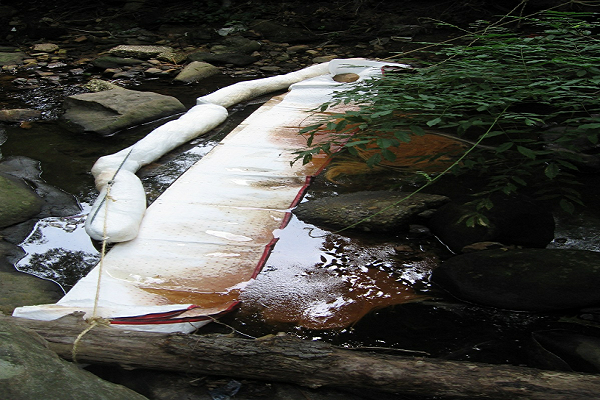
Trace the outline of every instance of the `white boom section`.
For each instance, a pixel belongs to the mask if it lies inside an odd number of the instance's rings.
[[[86,312],[86,318],[99,317],[110,319],[113,325],[129,329],[168,332],[189,332],[211,321],[213,317],[230,310],[236,305],[239,292],[260,270],[277,238],[275,232],[286,225],[291,209],[300,198],[307,185],[306,177],[318,173],[324,162],[324,157],[316,157],[312,163],[302,166],[300,161],[290,166],[295,151],[305,147],[305,139],[297,133],[300,127],[314,123],[309,112],[330,100],[335,91],[348,89],[352,84],[335,82],[332,77],[338,73],[355,72],[363,78],[379,74],[383,63],[352,59],[331,61],[329,67],[332,72],[293,84],[286,95],[273,98],[244,121],[217,146],[173,183],[147,210],[134,239],[114,246],[91,272],[77,283],[57,304],[22,307],[15,309],[14,316],[33,319],[52,320],[76,311]],[[125,149],[112,165],[115,170],[122,164],[111,190],[126,182],[147,158],[138,152],[135,144],[132,149]],[[112,192],[101,208],[106,211],[95,218],[111,217],[114,212],[120,218],[127,212],[119,207],[120,197],[114,201]],[[197,100],[202,105],[221,98],[217,92]],[[204,124],[194,118],[189,118],[191,124]],[[230,93],[227,87],[222,93]]]

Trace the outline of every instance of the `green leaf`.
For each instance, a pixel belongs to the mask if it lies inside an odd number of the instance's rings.
[[[426,124],[430,127],[434,126],[438,124],[442,121],[441,118],[437,117],[438,118],[435,118],[426,122]]]
[[[518,152],[531,159],[535,159],[536,157],[536,153],[532,150],[526,147],[517,145],[517,148]]]
[[[558,165],[555,163],[549,163],[545,169],[544,170],[544,174],[550,179],[554,179],[560,173],[560,169]]]
[[[512,147],[514,143],[512,142],[506,142],[496,147],[496,151],[497,153],[501,153],[504,152]]]
[[[426,134],[426,133],[422,127],[415,125],[410,125],[410,130],[415,134],[419,136],[422,136]]]
[[[563,198],[564,199],[561,199],[559,203],[561,208],[566,212],[572,215],[575,210],[575,207],[572,202],[569,201]]]

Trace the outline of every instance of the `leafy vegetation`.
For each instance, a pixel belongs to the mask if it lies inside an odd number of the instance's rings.
[[[600,27],[593,14],[548,12],[537,18],[516,19],[512,22],[520,29],[510,29],[479,21],[472,32],[463,38],[464,44],[439,45],[432,58],[439,60],[411,70],[385,73],[383,77],[366,81],[321,107],[323,111],[341,103],[356,104],[358,109],[332,115],[328,120],[301,130],[308,138],[308,148],[296,154],[305,164],[318,152],[332,153],[334,148],[342,148],[347,153],[357,156],[368,151],[367,165],[371,166],[394,161],[404,145],[417,135],[451,135],[468,144],[468,153],[445,172],[477,174],[488,184],[479,194],[476,207],[482,210],[493,206],[490,197],[497,192],[508,194],[524,192],[541,200],[555,201],[566,211],[572,212],[577,204],[581,204],[576,177],[578,169],[585,164],[586,150],[596,147],[600,127],[600,42],[594,32]],[[315,134],[325,131],[332,132],[329,141],[316,143]],[[439,158],[442,154],[429,154],[430,158]],[[484,219],[470,219],[484,224]]]

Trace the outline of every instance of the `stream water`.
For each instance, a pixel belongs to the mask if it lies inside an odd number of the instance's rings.
[[[346,347],[378,348],[382,351],[530,366],[530,354],[522,349],[531,342],[531,331],[558,325],[564,316],[504,311],[457,302],[428,284],[429,271],[437,265],[440,256],[449,253],[435,238],[402,235],[340,234],[326,231],[293,218],[284,230],[262,273],[244,290],[241,308],[202,329],[206,332],[227,332],[233,329],[244,334],[256,337],[281,331],[316,340],[326,340]],[[96,192],[90,170],[97,158],[129,146],[164,121],[158,121],[104,138],[69,133],[52,120],[32,123],[28,130],[14,125],[6,128],[8,139],[2,146],[3,156],[26,156],[40,161],[43,180],[75,196],[82,208],[81,214],[65,218],[47,218],[39,221],[34,230],[21,245],[27,255],[17,263],[17,269],[57,282],[66,291],[100,259],[97,247],[82,230],[85,216],[96,196]],[[151,202],[183,172],[213,148],[223,136],[260,105],[259,101],[234,108],[231,119],[217,130],[182,147],[139,172]],[[195,98],[230,82],[223,80],[199,89],[149,82],[138,88],[176,96],[188,107],[194,103]],[[319,181],[310,196],[337,190],[323,181]],[[592,249],[598,250],[598,237],[590,243],[588,232],[580,234]],[[556,247],[574,245],[567,242],[555,242]],[[402,244],[416,250],[412,252],[403,251]]]

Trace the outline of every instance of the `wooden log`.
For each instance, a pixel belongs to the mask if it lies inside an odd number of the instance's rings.
[[[163,334],[125,330],[97,325],[87,332],[77,341],[76,358],[78,362],[96,364],[117,364],[125,367],[186,372],[191,373],[293,383],[314,388],[325,386],[374,390],[399,394],[474,399],[522,399],[559,400],[597,399],[600,392],[600,376],[590,374],[547,371],[521,367],[384,355],[339,348],[326,343],[303,340],[288,336],[276,336],[260,339],[246,339],[230,337],[226,335],[201,335]],[[10,320],[17,325],[35,331],[47,341],[51,349],[65,359],[72,360],[73,343],[89,325],[77,314],[48,322],[15,318]]]

